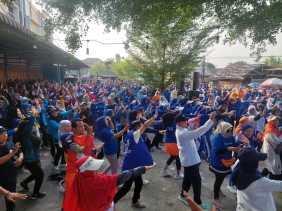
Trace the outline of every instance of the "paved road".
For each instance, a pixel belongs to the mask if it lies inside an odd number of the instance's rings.
[[[164,152],[156,150],[153,154],[155,160],[157,164],[156,168],[144,176],[152,183],[144,186],[142,193],[142,200],[148,207],[144,210],[153,211],[185,211],[190,210],[177,200],[177,198],[181,185],[181,181],[170,178],[164,178],[160,177],[160,171],[167,158],[166,154]],[[43,199],[35,201],[26,201],[18,203],[18,211],[59,211],[62,198],[61,192],[59,193],[57,184],[49,181],[45,181],[42,190],[49,194]],[[208,169],[207,164],[203,162],[201,166],[202,184],[202,201],[211,201],[213,188],[214,176]],[[221,188],[227,197],[222,200],[222,204],[224,205],[224,210],[231,211],[235,210],[236,197],[226,189],[227,185],[227,179]],[[130,205],[130,199],[132,192],[118,203],[116,211],[135,211]],[[43,166],[46,172],[46,176],[50,174],[52,168],[47,151],[42,153]],[[280,200],[276,199],[278,211],[282,211],[282,204],[281,200],[282,196],[275,196],[280,198]],[[0,201],[0,211],[4,210],[3,201]],[[25,172],[20,175],[20,178],[24,177],[27,173]],[[192,196],[191,190],[190,192]]]

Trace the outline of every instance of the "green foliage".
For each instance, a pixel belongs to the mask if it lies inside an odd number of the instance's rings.
[[[113,62],[112,69],[113,73],[121,79],[126,80],[140,80],[140,68],[133,60],[127,59],[123,59],[125,60],[120,60],[114,63]]]
[[[161,16],[166,18],[168,21],[175,18],[175,12],[180,20],[187,15],[193,19],[201,18],[206,20],[211,19],[215,20],[220,27],[221,31],[225,30],[225,41],[230,42],[238,40],[247,45],[258,55],[264,51],[267,42],[274,44],[276,43],[276,36],[282,29],[282,0],[164,0],[154,0],[150,1],[146,0],[56,0],[41,0],[47,3],[47,7],[51,8],[54,26],[63,30],[67,33],[72,33],[76,31],[80,33],[87,31],[87,23],[91,20],[99,20],[106,24],[107,29],[120,29],[125,24],[130,24],[139,30],[144,31],[159,20],[165,20]],[[77,47],[77,45],[68,47]],[[178,12],[181,9],[182,13]]]
[[[262,62],[265,64],[278,67],[282,67],[282,58],[280,57],[278,57],[272,56],[267,58]]]
[[[248,46],[252,49],[254,54],[259,55],[265,51],[265,47],[268,42],[272,44],[276,44],[276,35],[281,32],[282,26],[282,1],[280,0],[210,0],[211,1],[206,1],[206,3],[209,13],[217,18],[222,28],[227,29],[226,41],[231,41],[238,40]]]
[[[14,0],[0,0],[0,3],[2,3],[6,5],[10,5],[12,3],[16,1]]]
[[[110,76],[114,75],[114,74],[112,70],[112,61],[108,60],[110,61],[103,62],[99,62],[91,66],[91,74],[94,76]]]
[[[217,40],[217,35],[218,27],[212,20],[208,21],[200,20],[201,19],[193,20],[192,14],[186,11],[191,10],[191,6],[188,5],[184,8],[179,8],[172,14],[170,14],[169,18],[161,14],[144,30],[131,26],[128,31],[129,45],[128,52],[134,60],[140,67],[141,75],[147,84],[153,85],[151,86],[164,88],[169,84],[175,82],[179,85],[191,71],[193,71],[200,61],[200,56],[205,50],[208,47]]]

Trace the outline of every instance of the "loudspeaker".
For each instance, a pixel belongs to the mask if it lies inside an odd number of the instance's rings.
[[[199,89],[200,85],[200,73],[198,72],[193,72],[193,79],[192,86],[192,90],[194,90],[194,91]]]

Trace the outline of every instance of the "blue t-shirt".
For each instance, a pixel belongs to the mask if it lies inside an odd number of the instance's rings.
[[[122,170],[128,170],[136,168],[136,167],[153,165],[153,159],[149,151],[147,146],[144,141],[144,140],[141,134],[139,137],[139,139],[136,144],[136,142],[134,139],[134,132],[136,131],[131,130],[127,135],[126,139],[124,140],[125,144],[125,157],[123,163]]]
[[[223,171],[228,169],[223,164],[221,160],[224,159],[232,159],[232,152],[227,150],[228,147],[233,147],[237,146],[237,145],[233,136],[228,138],[223,137],[221,134],[218,134],[214,136],[211,142],[212,143],[211,154],[210,162],[211,166],[217,170],[221,170]]]
[[[176,129],[176,125],[172,125],[165,128],[165,130],[166,130],[164,138],[165,143],[176,143],[176,138],[175,133]]]
[[[104,144],[104,153],[107,155],[112,155],[117,154],[118,148],[118,144],[116,138],[115,138],[111,128],[104,128],[101,133],[101,137],[100,135],[101,140]]]

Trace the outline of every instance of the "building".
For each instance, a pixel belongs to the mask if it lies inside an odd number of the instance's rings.
[[[244,62],[235,62],[237,63],[232,63],[223,68],[218,68],[216,69],[214,74],[208,77],[211,82],[211,86],[212,85],[219,88],[238,88],[242,86],[248,85],[249,83],[256,82],[261,82],[267,79],[268,78],[274,78],[272,77],[281,78],[282,80],[282,68],[274,68],[274,67],[263,64],[248,64]]]
[[[62,81],[64,76],[65,71],[69,69],[74,70],[78,70],[89,67],[73,56],[54,45],[45,38],[44,26],[44,22],[48,16],[46,12],[38,10],[31,2],[30,0],[15,0],[15,2],[9,7],[0,3],[0,81],[12,79],[19,79],[23,80],[32,79],[45,79]]]
[[[43,37],[46,34],[44,30],[44,24],[45,20],[49,17],[46,11],[42,10],[41,11],[38,9],[30,2],[30,24],[29,26],[31,31],[38,35]]]

